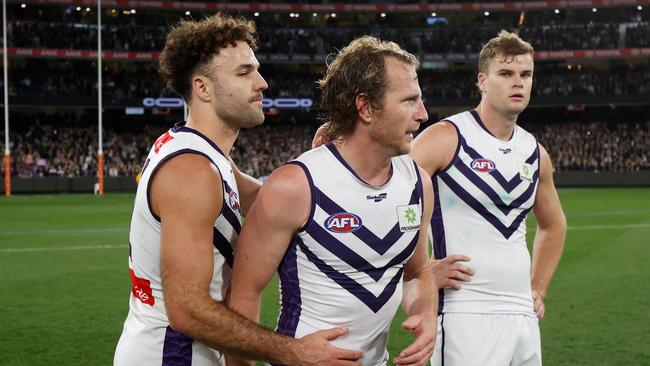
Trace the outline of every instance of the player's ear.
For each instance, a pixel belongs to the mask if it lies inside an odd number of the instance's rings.
[[[486,91],[485,88],[485,83],[487,75],[483,72],[479,72],[477,76],[477,82],[476,84],[480,92],[483,93]]]
[[[192,78],[192,89],[193,99],[195,97],[204,102],[210,102],[212,96],[210,90],[209,83],[210,85],[210,80],[204,76],[200,75],[194,75]]]
[[[368,97],[367,93],[362,93],[357,95],[355,99],[355,104],[359,118],[363,121],[367,123],[371,122],[371,117],[373,113],[373,109]]]

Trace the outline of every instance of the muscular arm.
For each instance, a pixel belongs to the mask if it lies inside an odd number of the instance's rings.
[[[292,355],[281,353],[291,351],[292,340],[262,328],[231,311],[210,297],[209,289],[214,267],[212,245],[213,225],[221,209],[222,196],[221,179],[218,171],[201,155],[185,154],[172,159],[161,168],[152,182],[151,195],[152,207],[161,219],[161,262],[163,289],[171,327],[220,351],[242,355],[252,358],[288,362]]]
[[[415,252],[405,265],[404,274],[404,290],[402,305],[408,316],[407,320],[402,323],[402,327],[414,333],[417,337],[412,344],[402,351],[395,361],[396,365],[424,365],[428,362],[434,347],[436,332],[436,306],[438,302],[438,294],[434,287],[433,274],[430,267],[428,252],[428,230],[433,208],[433,191],[431,181],[426,178],[426,172],[420,168],[420,173],[423,178],[423,213],[418,240]]]
[[[537,221],[537,230],[535,236],[533,248],[531,282],[536,313],[541,320],[544,314],[544,306],[543,301],[546,295],[550,282],[559,262],[563,249],[566,231],[566,219],[560,204],[559,198],[554,185],[551,159],[545,149],[540,144],[540,178],[533,211]]]
[[[240,171],[231,158],[231,164],[237,184],[240,197],[240,203],[242,211],[242,215],[246,216],[249,210],[256,198],[260,189],[262,182],[255,178]]]
[[[258,322],[262,293],[276,270],[294,235],[307,219],[310,211],[311,194],[307,178],[301,168],[295,165],[289,164],[278,169],[271,175],[260,191],[259,196],[253,205],[247,218],[239,239],[235,257],[235,262],[232,278],[229,305],[232,309],[254,321]],[[353,361],[363,356],[360,352],[345,351],[329,346],[326,350],[334,357],[342,360],[340,364],[357,365]],[[228,359],[228,365],[242,364],[243,360]],[[336,336],[343,335],[343,328],[336,328]],[[324,357],[315,353],[309,357]]]

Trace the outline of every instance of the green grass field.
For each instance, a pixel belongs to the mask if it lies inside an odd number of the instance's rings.
[[[111,365],[114,349],[127,311],[130,286],[127,265],[128,228],[133,195],[108,195],[104,197],[86,195],[0,196],[0,365]],[[650,189],[564,189],[559,192],[569,223],[565,252],[546,301],[547,312],[541,324],[545,365],[650,365],[650,197]],[[263,322],[273,327],[277,314],[277,285],[275,281],[266,291]],[[400,314],[391,331],[389,350],[395,356],[412,338],[399,328]],[[530,231],[534,230],[534,222],[528,221]]]

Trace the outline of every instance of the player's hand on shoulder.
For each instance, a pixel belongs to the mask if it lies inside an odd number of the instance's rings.
[[[307,366],[362,366],[359,360],[363,357],[363,353],[359,351],[339,348],[333,346],[328,342],[346,334],[348,329],[339,327],[315,332],[299,339],[294,350],[293,350],[295,361],[291,363],[292,365]]]
[[[457,290],[461,288],[461,282],[469,282],[474,274],[474,270],[465,265],[461,264],[461,262],[470,262],[470,257],[463,255],[450,255],[440,260],[432,260],[432,268],[436,284],[438,289],[447,288],[452,288]]]
[[[416,337],[412,344],[402,351],[394,360],[395,365],[400,366],[414,366],[427,365],[432,355],[434,349],[437,332],[437,318],[432,310],[430,317],[418,314],[409,316],[401,325],[404,329],[416,335]]]

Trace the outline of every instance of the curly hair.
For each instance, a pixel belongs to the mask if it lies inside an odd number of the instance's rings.
[[[191,78],[196,72],[211,77],[205,67],[209,64],[214,56],[218,54],[220,50],[229,46],[235,46],[238,41],[246,42],[253,50],[257,50],[256,39],[256,29],[253,22],[245,19],[221,15],[215,15],[199,21],[183,21],[171,30],[166,39],[165,45],[160,57],[158,70],[164,81],[169,88],[189,102],[191,98]]]
[[[487,42],[480,51],[478,67],[479,72],[486,73],[488,70],[489,61],[499,56],[503,56],[503,62],[511,63],[514,58],[514,56],[528,54],[533,56],[534,50],[531,44],[523,40],[516,34],[505,30],[501,30],[498,35]]]
[[[333,139],[353,132],[356,124],[358,113],[355,101],[356,97],[360,95],[366,96],[373,110],[381,110],[381,104],[388,82],[385,70],[385,57],[393,57],[407,64],[419,67],[419,62],[415,56],[402,49],[394,42],[384,41],[371,36],[364,36],[354,40],[347,46],[337,53],[333,61],[327,65],[327,69],[323,78],[317,82],[321,88],[320,119],[324,122],[329,122],[327,133],[329,138]]]

